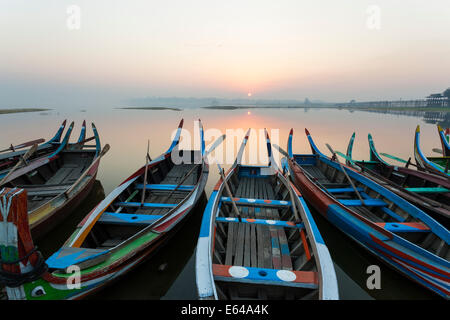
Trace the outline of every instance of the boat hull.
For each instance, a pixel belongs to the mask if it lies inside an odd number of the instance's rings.
[[[193,204],[178,217],[176,222],[167,232],[157,233],[153,233],[153,237],[139,246],[113,267],[107,266],[93,273],[89,274],[89,279],[80,282],[80,288],[68,289],[66,279],[57,277],[49,273],[43,276],[43,278],[33,283],[28,283],[24,285],[25,292],[30,292],[30,289],[40,285],[43,286],[51,286],[51,296],[46,298],[50,300],[73,300],[82,299],[92,294],[101,290],[106,286],[111,284],[125,275],[130,271],[148,259],[172,237],[182,227],[184,223],[191,214],[202,194],[207,180],[207,173],[202,178],[199,187],[199,192],[196,192]],[[27,295],[27,299],[33,300],[33,297]]]
[[[89,179],[82,189],[77,192],[77,194],[69,199],[61,206],[47,214],[46,216],[30,226],[32,236],[34,240],[39,240],[46,234],[52,230],[58,225],[73,212],[88,195],[91,191],[93,187],[96,180],[97,170],[94,175],[89,178]]]
[[[355,213],[330,197],[326,194],[305,175],[302,170],[297,164],[290,162],[289,169],[292,177],[296,185],[304,196],[313,207],[331,223],[360,245],[391,267],[397,270],[409,278],[444,298],[448,299],[450,295],[449,287],[450,283],[450,270],[444,263],[440,264],[435,261],[431,261],[416,251],[414,245],[377,226],[373,223]]]
[[[82,293],[72,296],[61,297],[60,299],[73,300],[80,300],[104,289],[108,286],[125,277],[127,273],[133,270],[150,259],[162,249],[177,232],[184,226],[186,222],[193,213],[193,208],[188,211],[182,221],[181,221],[169,232],[164,233],[154,240],[149,247],[143,248],[141,252],[131,259],[126,261],[111,272],[112,277],[105,281],[99,281],[98,285],[93,287]]]

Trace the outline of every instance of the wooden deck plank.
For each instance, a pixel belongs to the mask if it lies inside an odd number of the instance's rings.
[[[225,259],[225,264],[232,265],[233,265],[233,259],[234,257],[236,244],[235,243],[235,235],[237,231],[237,225],[233,224],[229,224],[228,226],[227,239],[227,244]],[[241,181],[239,181],[239,185],[237,187],[236,194],[239,194],[241,189],[242,189]],[[236,216],[235,215],[232,209],[227,211],[230,212],[230,216],[232,217]]]
[[[260,269],[264,267],[264,233],[263,228],[260,224],[256,226],[257,248],[257,265]],[[260,198],[260,185],[256,179],[255,182],[255,198]],[[264,218],[260,209],[261,208],[255,208],[255,217],[262,219]]]
[[[263,238],[263,251],[264,253],[263,258],[263,262],[264,268],[272,268],[272,248],[271,237],[269,228],[262,228]],[[261,178],[257,180],[259,185],[259,198],[266,199],[267,195],[265,193],[265,186],[266,178]],[[261,218],[270,219],[266,208],[260,208]]]
[[[233,265],[242,266],[243,264],[244,247],[245,241],[245,225],[241,223],[238,223],[237,228],[237,236],[235,240],[235,254],[234,261]],[[249,179],[245,178],[240,185],[241,188],[238,190],[236,196],[240,197],[244,194],[247,187],[248,180]],[[241,216],[245,217],[245,208],[239,208],[241,215]]]
[[[45,184],[62,184],[64,180],[68,177],[75,168],[73,167],[62,167],[48,180],[47,180]]]
[[[250,246],[250,266],[253,267],[257,267],[257,245],[256,230],[256,226],[252,224],[251,226],[250,224],[250,237],[251,241]],[[249,196],[255,197],[255,179],[253,179],[252,178],[250,187],[251,193]],[[249,211],[249,217],[252,218],[256,218],[255,215],[255,208],[250,206]]]

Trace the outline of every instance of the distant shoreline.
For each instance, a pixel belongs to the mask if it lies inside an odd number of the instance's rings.
[[[117,109],[137,110],[168,110],[177,111],[181,111],[183,110],[179,108],[169,107],[124,107],[120,108]]]
[[[339,107],[329,106],[256,106],[252,105],[254,106],[210,106],[200,107],[205,109],[222,110],[226,110],[247,109],[307,109],[305,108],[310,109],[318,108],[316,109],[325,108],[335,108],[337,109]]]
[[[16,108],[14,109],[0,109],[0,114],[9,114],[18,113],[33,112],[48,111],[53,109],[35,108]]]

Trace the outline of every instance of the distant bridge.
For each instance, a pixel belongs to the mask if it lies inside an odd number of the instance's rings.
[[[408,100],[379,101],[354,102],[344,103],[339,103],[335,105],[345,107],[351,107],[374,108],[386,108],[386,109],[403,107],[412,108],[442,107],[450,107],[450,100],[447,98],[442,96],[437,98],[431,96],[426,99]]]

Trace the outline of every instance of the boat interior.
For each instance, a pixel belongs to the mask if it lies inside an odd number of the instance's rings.
[[[147,172],[144,195],[144,185],[145,171],[119,195],[100,217],[83,243],[81,247],[102,250],[114,248],[168,213],[174,208],[187,199],[199,181],[202,173],[202,162],[197,164],[201,151],[190,151],[182,150],[183,162],[175,165],[170,157],[149,168]],[[143,193],[144,201],[142,202]]]
[[[404,210],[395,203],[386,198],[381,194],[365,185],[356,179],[351,178],[354,185],[363,199],[363,202],[359,199],[354,189],[348,180],[346,176],[339,167],[335,168],[324,161],[317,155],[296,155],[295,159],[297,163],[303,170],[308,177],[331,197],[363,217],[377,224],[385,229],[442,258],[449,261],[450,257],[449,245],[442,239],[432,232],[430,228],[421,220],[416,218]]]
[[[394,166],[387,166],[379,162],[376,162],[368,168],[388,179],[397,185],[402,187],[411,192],[416,193],[446,205],[450,205],[450,189],[445,188],[443,185],[448,186],[448,182],[441,177],[442,184],[437,183],[406,172],[398,170],[394,170]],[[366,162],[360,161],[356,164],[364,166]]]
[[[215,232],[213,258],[213,271],[216,288],[219,299],[318,299],[319,293],[318,277],[316,262],[308,235],[302,222],[296,220],[293,212],[291,194],[285,184],[275,175],[262,175],[259,167],[239,166],[227,180],[241,219],[237,216],[230,198],[224,187],[222,192],[215,221]],[[295,281],[287,282],[279,279],[284,273],[296,275]],[[249,272],[249,276],[245,278],[230,276],[234,269],[238,272]],[[297,210],[304,210],[297,205]]]
[[[26,152],[28,149],[24,151],[19,151],[11,152],[4,154],[0,154],[0,175],[8,172],[8,169],[12,168],[20,159]],[[32,160],[36,159],[55,151],[58,147],[60,143],[59,142],[55,143],[52,143],[40,145],[37,149],[31,156],[28,160],[28,162]]]
[[[57,158],[31,171],[29,171],[6,183],[6,186],[23,188],[27,190],[28,200],[28,211],[31,212],[68,189],[79,179],[83,172],[87,169],[94,159],[97,152],[95,148],[81,150],[64,150],[57,154]]]

